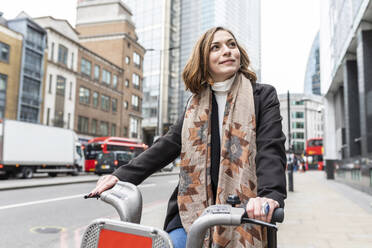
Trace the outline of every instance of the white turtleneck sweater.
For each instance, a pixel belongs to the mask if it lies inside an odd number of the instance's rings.
[[[220,139],[220,143],[222,147],[222,138],[223,138],[222,134],[222,130],[223,120],[226,103],[227,95],[234,81],[236,74],[234,74],[234,76],[222,82],[215,82],[212,87],[213,93],[214,91],[215,96],[218,106],[219,129]]]

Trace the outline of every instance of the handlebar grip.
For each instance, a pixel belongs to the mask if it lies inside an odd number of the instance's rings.
[[[271,222],[274,223],[282,223],[284,219],[284,209],[282,208],[276,208],[273,213]]]

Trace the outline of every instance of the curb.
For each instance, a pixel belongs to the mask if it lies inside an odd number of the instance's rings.
[[[37,182],[27,181],[27,179],[21,179],[18,181],[20,182],[13,185],[8,185],[0,186],[0,191],[11,190],[21,189],[28,188],[44,187],[49,186],[63,185],[72,184],[84,183],[95,182],[97,181],[98,177],[91,178],[84,178],[85,175],[81,175],[79,179],[75,179],[72,177],[64,178],[59,181]],[[161,172],[155,173],[149,177],[167,176],[170,175],[177,175],[180,173],[177,171],[175,172]],[[92,175],[88,175],[86,176],[90,176]],[[28,179],[31,180],[33,179]]]

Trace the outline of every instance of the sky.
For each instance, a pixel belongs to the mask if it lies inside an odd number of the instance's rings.
[[[261,22],[261,50],[262,82],[273,85],[277,90],[278,94],[285,93],[289,90],[292,93],[302,93],[304,88],[304,82],[306,66],[313,41],[319,29],[320,17],[320,0],[261,0],[261,9],[262,13]],[[49,16],[60,19],[67,19],[74,27],[76,20],[76,6],[77,0],[6,0],[8,4],[2,4],[0,11],[3,12],[6,19],[13,19],[19,12],[24,11],[32,17]]]

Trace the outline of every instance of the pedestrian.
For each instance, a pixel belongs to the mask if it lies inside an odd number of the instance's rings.
[[[191,225],[207,206],[214,204],[225,204],[229,194],[238,195],[250,218],[269,222],[275,208],[284,206],[286,195],[285,171],[286,159],[284,145],[285,137],[282,131],[280,109],[276,91],[272,86],[256,83],[257,78],[251,67],[247,53],[236,40],[232,32],[222,27],[214,27],[203,34],[196,44],[182,74],[186,89],[193,93],[183,114],[164,136],[160,138],[148,149],[126,165],[121,167],[111,175],[100,178],[90,195],[97,195],[114,186],[119,180],[139,184],[146,178],[181,155],[179,182],[169,201],[164,229],[168,232],[176,248],[185,246],[187,233]],[[213,243],[215,247],[264,247],[266,243],[265,231],[259,226],[243,225],[237,228],[225,226],[214,228],[212,235],[207,235],[206,243]],[[269,211],[266,215],[264,209],[269,205]]]

